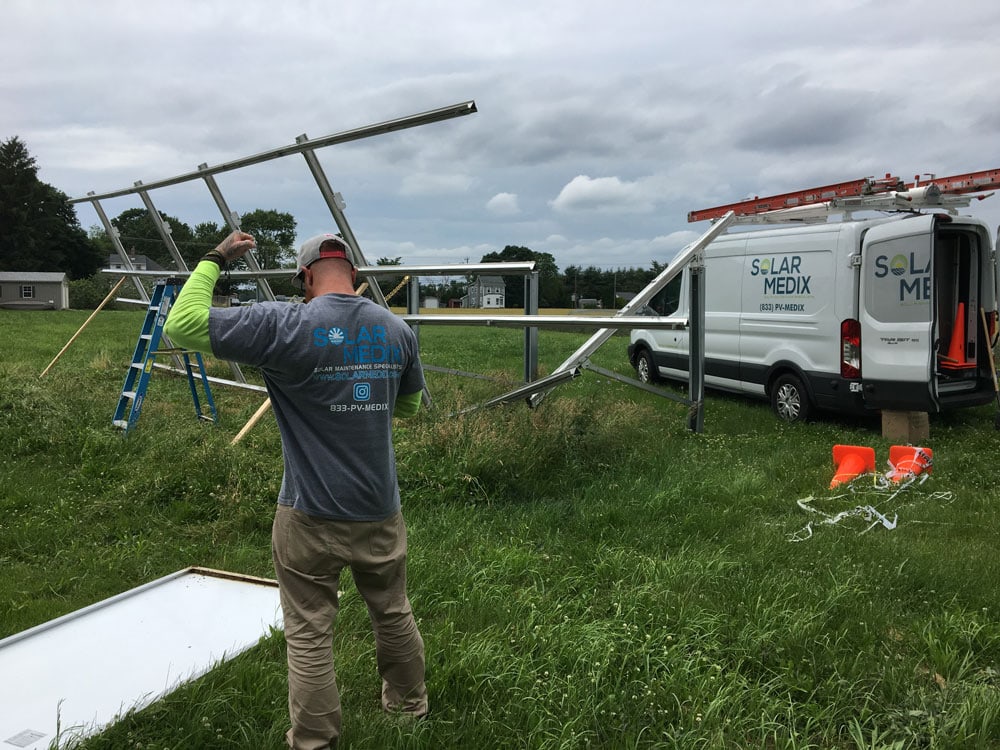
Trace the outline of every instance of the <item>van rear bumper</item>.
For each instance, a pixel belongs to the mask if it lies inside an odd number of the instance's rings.
[[[928,384],[924,382],[853,380],[825,373],[805,373],[815,405],[820,409],[853,414],[877,414],[880,410],[899,411],[918,411],[931,413],[978,406],[989,403],[996,398],[995,392],[980,381],[970,390],[940,394],[936,405],[930,396]]]
[[[929,384],[924,382],[878,381],[865,380],[863,390],[866,404],[872,409],[903,411],[920,411],[934,413],[940,411],[984,405],[994,400],[996,395],[992,387],[980,380],[969,382],[970,387],[965,390],[939,393],[936,405],[932,400],[929,393]]]
[[[872,410],[866,404],[863,396],[859,387],[860,381],[845,378],[827,373],[805,373],[814,403],[819,409],[852,414],[871,414]],[[853,384],[856,390],[850,390]]]

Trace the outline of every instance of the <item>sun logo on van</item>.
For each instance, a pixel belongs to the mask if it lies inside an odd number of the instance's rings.
[[[890,270],[893,275],[897,276],[901,276],[905,273],[908,263],[907,258],[903,255],[900,254],[893,257],[890,262]]]
[[[762,258],[759,264],[759,273],[764,274],[768,274],[770,269],[770,259],[766,258]]]

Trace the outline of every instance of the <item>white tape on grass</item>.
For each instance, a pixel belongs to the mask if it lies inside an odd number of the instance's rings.
[[[867,525],[858,529],[857,534],[864,534],[880,526],[889,531],[896,529],[900,521],[899,511],[921,500],[929,500],[944,504],[953,500],[952,493],[939,491],[930,493],[905,494],[924,483],[928,478],[928,474],[921,474],[898,483],[889,480],[887,476],[862,477],[847,486],[847,492],[823,498],[811,496],[795,501],[799,509],[814,517],[805,526],[787,535],[789,542],[802,542],[812,538],[817,527],[840,525],[852,519],[860,519]],[[826,510],[816,507],[820,502]],[[908,502],[900,502],[904,495]]]

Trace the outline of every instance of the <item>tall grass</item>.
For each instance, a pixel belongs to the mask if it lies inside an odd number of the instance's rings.
[[[535,410],[520,404],[453,415],[504,390],[503,383],[427,373],[434,406],[395,427],[400,476],[410,535],[410,593],[427,645],[431,716],[417,725],[401,725],[380,714],[372,637],[363,604],[348,582],[334,643],[344,711],[343,748],[1000,748],[1000,606],[994,406],[931,418],[934,472],[926,482],[895,491],[862,479],[841,493],[828,490],[833,443],[872,445],[882,461],[889,450],[875,422],[822,417],[807,425],[781,425],[763,404],[710,394],[703,435],[686,431],[684,407],[589,372],[549,394]],[[215,388],[221,422],[213,426],[196,421],[185,381],[157,372],[139,426],[125,438],[110,423],[142,313],[104,312],[44,381],[36,376],[82,321],[84,313],[0,313],[0,439],[5,448],[0,477],[0,636],[7,635],[192,564],[270,577],[269,528],[281,472],[280,444],[270,416],[235,447],[228,442],[263,400],[259,394]],[[286,720],[284,642],[278,631],[255,648],[84,743],[85,748],[280,748]],[[421,327],[421,348],[427,364],[482,373],[513,385],[521,374],[519,331]],[[582,342],[583,334],[541,333],[541,370],[549,372]],[[595,364],[627,374],[624,337],[615,337],[593,357]],[[899,523],[892,531],[856,512],[833,525],[822,518],[870,505]]]

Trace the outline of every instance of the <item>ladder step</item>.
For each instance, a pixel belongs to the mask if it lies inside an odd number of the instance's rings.
[[[159,313],[169,311],[174,296],[181,283],[176,279],[158,281],[152,299],[148,304],[147,315],[140,333],[134,355],[122,389],[117,409],[112,420],[113,425],[128,432],[138,420],[148,386],[148,381],[157,355],[183,355],[196,414],[201,421],[215,422],[216,410],[200,354],[195,353],[206,401],[211,415],[202,414],[200,401],[195,386],[191,364],[188,360],[189,350],[167,346],[156,351],[152,345],[154,341],[159,345],[166,316]],[[129,414],[127,419],[121,418],[125,414]]]

